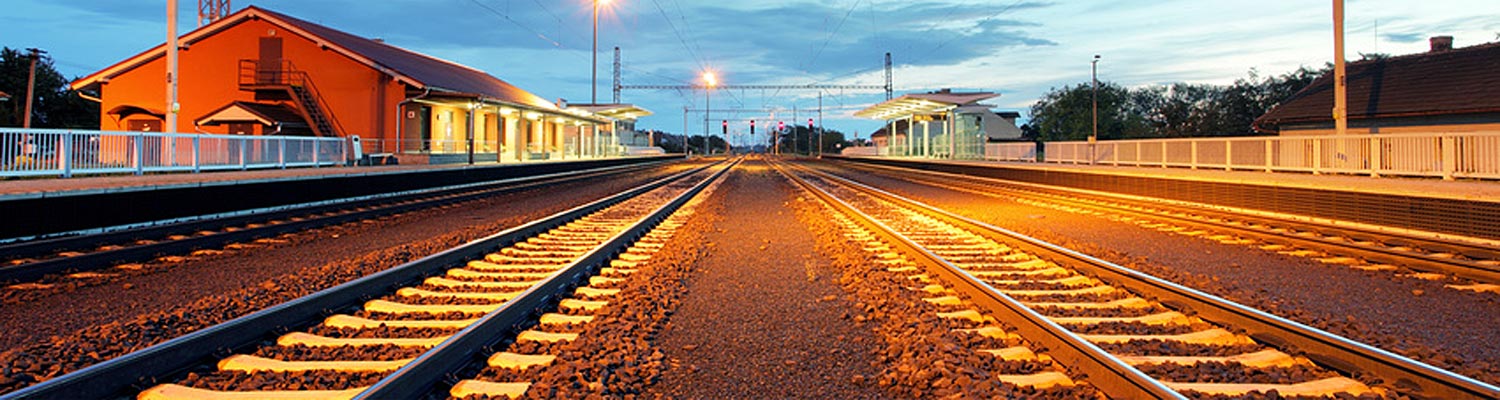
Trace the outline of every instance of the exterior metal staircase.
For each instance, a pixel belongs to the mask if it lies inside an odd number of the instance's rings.
[[[289,100],[295,104],[295,108],[311,126],[316,136],[327,137],[342,137],[344,130],[333,115],[326,110],[327,104],[306,72],[299,70],[288,60],[266,61],[249,59],[239,61],[239,83],[241,90],[252,90],[258,93],[266,91],[281,92]]]

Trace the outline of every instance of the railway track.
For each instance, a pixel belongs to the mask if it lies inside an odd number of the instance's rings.
[[[0,248],[0,283],[30,282],[42,279],[48,275],[65,274],[69,276],[94,277],[115,266],[124,267],[170,255],[186,255],[195,251],[218,248],[231,244],[270,238],[287,233],[470,201],[496,195],[652,168],[655,164],[612,167],[511,179],[371,197],[364,197],[212,218],[179,222],[117,231],[3,244]]]
[[[1009,198],[1071,210],[1117,215],[1129,222],[1151,221],[1141,225],[1219,238],[1228,243],[1259,244],[1267,250],[1301,254],[1296,249],[1312,249],[1323,262],[1349,264],[1359,263],[1365,269],[1392,270],[1402,267],[1425,273],[1440,274],[1477,281],[1470,285],[1457,285],[1460,290],[1494,290],[1500,282],[1500,245],[1484,241],[1447,238],[1437,234],[1401,231],[1304,217],[1266,214],[1179,202],[1167,201],[932,171],[841,163],[857,169],[919,184],[991,197]]]
[[[434,389],[443,379],[501,340],[552,342],[566,339],[567,333],[549,329],[586,321],[585,313],[600,308],[616,291],[611,286],[630,273],[628,263],[646,256],[681,222],[661,222],[737,163],[732,161],[693,169],[403,265],[92,366],[6,395],[3,399],[133,397],[159,399],[192,398],[408,398]],[[504,382],[491,385],[504,394],[524,383]],[[536,363],[539,358],[500,356],[501,361]],[[542,314],[555,307],[563,312]],[[660,226],[663,233],[647,233]]]
[[[950,313],[966,315],[981,326],[988,316],[1014,324],[1014,331],[991,329],[992,336],[1019,335],[1048,349],[1048,354],[1113,398],[1164,398],[1265,395],[1272,391],[1282,396],[1410,396],[1420,398],[1500,398],[1500,388],[1436,368],[1070,250],[969,219],[825,173],[800,168],[782,173],[847,217],[860,232],[851,237],[877,252],[888,245],[895,253],[882,257],[907,259],[920,267],[895,266],[890,270],[910,273],[914,282],[932,281],[923,289],[932,295],[926,301],[957,307]]]

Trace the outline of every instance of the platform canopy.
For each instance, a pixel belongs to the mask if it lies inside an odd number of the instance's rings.
[[[575,108],[582,109],[603,117],[618,120],[636,120],[642,117],[648,116],[653,114],[653,112],[638,106],[631,104],[608,103],[604,104],[570,104],[567,108]]]
[[[876,104],[854,113],[857,117],[881,120],[898,119],[916,115],[924,115],[939,114],[961,106],[976,104],[980,101],[998,97],[998,94],[991,92],[979,92],[957,93],[945,89],[937,92],[906,94],[897,98]]]

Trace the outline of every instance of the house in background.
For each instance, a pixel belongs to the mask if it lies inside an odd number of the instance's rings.
[[[478,70],[257,7],[251,6],[181,36],[179,58],[179,109],[177,131],[241,135],[301,135],[325,137],[361,136],[365,153],[393,153],[404,163],[437,163],[467,161],[471,152],[478,161],[511,161],[605,156],[620,153],[606,129],[614,121],[587,110],[554,103]],[[94,90],[101,94],[101,130],[162,131],[165,118],[165,45],[161,45],[71,83],[73,89]]]
[[[872,133],[871,139],[880,155],[950,158],[983,158],[985,143],[990,141],[1019,140],[1022,133],[1015,123],[1020,114],[1015,112],[995,112],[992,105],[983,104],[979,101],[995,98],[1000,94],[989,92],[953,92],[950,88],[932,92],[908,94],[876,104],[854,114],[859,117],[888,121],[887,126]]]
[[[1452,48],[1452,36],[1431,37],[1429,52],[1348,63],[1346,67],[1348,133],[1426,133],[1500,131],[1500,43],[1491,43],[1456,49]],[[1334,133],[1333,108],[1333,74],[1325,74],[1289,99],[1256,120],[1253,125],[1257,131],[1285,135],[1326,135]]]

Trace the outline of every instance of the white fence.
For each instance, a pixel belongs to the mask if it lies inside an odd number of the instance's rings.
[[[1003,161],[1022,161],[1033,162],[1038,161],[1037,144],[1032,142],[1025,142],[1023,143],[987,143],[985,148],[984,157],[985,160]]]
[[[347,139],[335,138],[201,134],[0,128],[0,177],[39,176],[53,175],[69,177],[75,174],[99,174],[161,172],[196,172],[210,170],[242,170],[256,168],[312,167],[343,164],[350,158]]]
[[[1289,136],[1098,141],[1093,147],[1082,141],[1045,143],[1044,162],[1062,163],[1174,167],[1199,169],[1250,170],[1273,172],[1297,172],[1441,177],[1445,179],[1462,178],[1500,179],[1500,132],[1400,134],[1325,136]],[[1009,155],[1000,150],[992,157],[988,148],[986,158],[1007,160]]]

